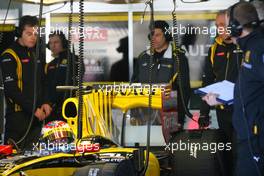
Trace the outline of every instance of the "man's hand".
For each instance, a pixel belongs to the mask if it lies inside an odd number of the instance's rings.
[[[51,106],[48,104],[44,104],[41,106],[41,110],[45,113],[45,118],[49,116],[52,110]]]
[[[40,121],[44,120],[46,117],[45,113],[41,108],[37,108],[34,114]]]
[[[220,95],[217,94],[209,93],[205,95],[202,99],[202,100],[206,101],[207,104],[211,106],[221,105],[222,103],[219,102],[215,99]]]
[[[210,116],[200,116],[198,120],[199,127],[201,128],[205,128],[209,126],[210,122]]]

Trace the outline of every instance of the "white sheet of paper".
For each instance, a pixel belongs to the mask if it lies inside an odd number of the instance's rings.
[[[207,86],[202,88],[199,88],[198,90],[205,93],[212,93],[217,94],[220,96],[217,98],[226,102],[233,100],[234,92],[234,83],[230,82],[231,81],[223,80],[225,81],[218,82]]]

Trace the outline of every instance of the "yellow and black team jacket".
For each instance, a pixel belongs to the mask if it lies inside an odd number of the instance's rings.
[[[63,51],[65,52],[60,53],[58,57],[54,59],[49,63],[46,64],[45,67],[46,80],[45,81],[45,89],[47,93],[47,99],[52,103],[53,107],[54,105],[59,106],[63,103],[64,98],[64,94],[65,92],[56,91],[56,86],[62,86],[66,85],[67,69],[68,66],[67,51]],[[72,79],[69,79],[69,81],[68,85],[72,85],[73,83]],[[72,73],[68,76],[72,78]]]
[[[18,42],[16,42],[13,44],[1,54],[0,60],[1,66],[4,85],[4,90],[7,103],[6,114],[9,115],[12,113],[22,111],[30,115],[32,113],[34,93],[34,76],[37,76],[37,107],[44,103],[44,96],[43,87],[42,83],[44,82],[44,64],[39,58],[37,62],[38,66],[37,75],[34,75],[34,64],[33,60],[35,56],[33,49],[29,49],[20,45]]]
[[[55,58],[50,62],[45,65],[45,92],[46,90],[45,99],[47,100],[51,103],[54,108],[60,110],[64,101],[69,95],[65,94],[68,92],[57,91],[55,86],[75,85],[76,87],[77,83],[78,59],[78,55],[73,57],[73,55],[71,52],[69,58],[68,57],[68,51],[66,50],[62,52],[61,52],[58,57]],[[85,71],[85,70],[83,66],[82,70],[83,70],[82,77]],[[84,66],[84,62],[83,65]]]
[[[177,100],[178,101],[179,117],[179,123],[183,123],[185,114],[182,102],[181,97],[183,97],[186,105],[188,104],[190,96],[190,85],[189,68],[188,61],[183,50],[178,50],[176,51],[174,45],[171,43],[167,49],[160,53],[154,53],[151,69],[150,73],[150,54],[149,50],[145,51],[137,58],[135,62],[134,69],[131,81],[134,82],[145,83],[149,83],[149,79],[151,78],[152,83],[170,83],[173,89],[179,91],[179,80],[181,81],[183,92],[183,96],[179,96]],[[179,79],[178,75],[177,65],[176,67],[177,62],[173,55],[175,51],[179,52],[180,63],[179,66],[181,78]]]
[[[233,44],[227,44],[222,41],[221,38],[217,37],[214,43],[210,48],[208,52],[208,56],[205,61],[205,64],[203,69],[202,84],[203,87],[220,81],[227,80],[233,82],[234,84],[238,76],[238,71],[240,67],[241,63],[241,57],[242,59],[241,53],[237,53],[236,50],[236,46]],[[200,115],[203,116],[209,116],[210,106],[203,102],[202,102],[200,110]],[[224,107],[222,106],[218,108],[232,108],[231,106],[229,107]]]

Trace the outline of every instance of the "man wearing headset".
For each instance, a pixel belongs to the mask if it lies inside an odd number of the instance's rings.
[[[205,61],[204,72],[202,78],[202,87],[207,86],[211,84],[225,80],[235,83],[237,78],[242,56],[236,52],[236,45],[234,45],[228,32],[225,18],[226,16],[226,11],[220,11],[216,17],[216,26],[219,31],[214,43],[209,49],[208,56]],[[216,110],[218,125],[223,135],[225,142],[232,142],[233,136],[232,118],[233,110],[233,105],[228,106],[220,105],[216,106]],[[202,101],[200,109],[200,117],[198,121],[200,127],[205,127],[209,125],[210,117],[209,119],[210,106],[204,101]],[[226,165],[230,172],[233,168],[232,162],[233,158],[231,152],[225,152]]]
[[[177,100],[178,102],[178,121],[183,127],[185,116],[184,106],[182,102],[187,106],[189,101],[190,93],[190,89],[189,68],[188,61],[183,50],[178,50],[180,59],[180,64],[181,78],[179,78],[177,73],[176,66],[176,60],[173,56],[174,47],[170,41],[172,40],[171,34],[166,31],[170,28],[168,23],[164,21],[159,20],[154,22],[154,30],[152,38],[153,48],[154,48],[154,52],[151,69],[151,77],[149,74],[149,60],[151,59],[150,54],[150,50],[145,51],[140,54],[136,62],[132,78],[132,82],[149,83],[150,76],[152,83],[168,83],[172,84],[172,88],[178,91],[178,93],[182,93],[179,89],[179,79],[182,85],[183,97],[183,102],[180,95],[178,94]]]
[[[44,62],[42,62],[41,58],[36,58],[35,49],[37,38],[37,32],[38,18],[31,16],[22,16],[19,21],[19,26],[17,32],[18,39],[7,49],[1,54],[1,66],[4,85],[4,90],[7,102],[5,119],[6,117],[5,132],[5,144],[10,138],[15,142],[19,141],[18,146],[22,149],[26,148],[33,149],[31,148],[32,143],[37,141],[40,134],[41,127],[41,123],[50,113],[52,109],[44,100],[43,88],[44,72]],[[37,60],[37,74],[34,74],[34,60]],[[34,76],[36,77],[36,95],[34,95]],[[33,109],[34,96],[36,99],[36,104],[35,109]]]
[[[234,110],[232,120],[233,126],[236,133],[237,143],[236,145],[237,155],[235,171],[235,175],[240,176],[257,175],[259,176],[264,175],[264,118],[264,108],[263,104],[264,98],[264,44],[264,35],[262,30],[259,26],[260,21],[256,10],[254,6],[247,2],[240,2],[230,7],[226,17],[227,22],[231,31],[232,40],[243,52],[243,58],[238,78],[235,84],[234,95]],[[207,95],[205,98],[208,104],[215,105],[220,103],[216,101],[216,95]]]
[[[77,71],[78,57],[69,52],[68,46],[68,42],[63,32],[61,31],[53,31],[49,36],[49,41],[47,45],[48,49],[50,49],[54,58],[50,63],[46,64],[45,68],[46,80],[46,85],[47,97],[52,105],[53,109],[54,109],[51,115],[47,120],[49,121],[54,120],[63,120],[62,115],[62,105],[65,99],[70,96],[65,92],[61,92],[56,90],[56,86],[75,85],[77,84],[76,75],[77,77]],[[68,53],[70,55],[68,58]]]
[[[235,171],[235,175],[239,176],[258,175],[260,176],[264,174],[264,130],[264,108],[263,104],[264,98],[264,44],[264,36],[259,25],[259,20],[257,12],[254,6],[247,2],[240,2],[230,7],[226,17],[226,19],[230,29],[233,42],[243,51],[243,58],[238,78],[235,84],[234,97],[234,109],[232,122],[237,136],[237,145],[236,143],[237,157]],[[213,105],[219,104],[216,100],[214,95],[208,95],[204,98],[208,104]]]
[[[235,85],[234,96],[234,102],[233,125],[236,131],[238,143],[237,146],[237,154],[236,175],[264,175],[264,164],[263,160],[264,146],[264,108],[263,104],[264,100],[264,44],[264,36],[259,27],[259,20],[257,12],[254,6],[246,2],[242,2],[234,5],[230,8],[228,19],[232,38],[238,45],[244,54],[238,79]]]

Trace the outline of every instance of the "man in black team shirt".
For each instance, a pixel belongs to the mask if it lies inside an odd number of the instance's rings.
[[[169,29],[168,23],[164,21],[154,21],[154,29],[152,39],[153,46],[154,50],[154,54],[152,63],[151,76],[152,83],[170,83],[173,89],[178,91],[178,93],[183,93],[183,96],[182,96],[178,96],[178,112],[179,124],[184,125],[185,113],[182,102],[185,102],[185,105],[187,105],[189,100],[190,94],[190,87],[189,70],[188,61],[183,50],[176,50],[179,54],[180,62],[181,79],[177,75],[178,70],[176,70],[176,60],[173,56],[174,47],[171,42],[172,38],[170,34],[165,31]],[[150,79],[149,70],[149,61],[151,58],[150,54],[150,50],[146,50],[141,53],[136,61],[132,78],[132,82],[149,83],[149,77]],[[179,91],[179,80],[181,80],[182,87],[183,92]],[[181,99],[181,97],[185,99],[182,101]]]
[[[225,80],[235,83],[238,75],[238,71],[241,63],[242,54],[236,51],[236,45],[232,43],[230,35],[228,34],[226,21],[225,19],[226,15],[226,11],[220,11],[216,17],[216,26],[219,32],[213,44],[209,49],[208,56],[205,61],[204,70],[203,68],[202,85],[203,87],[207,86],[211,84]],[[223,134],[224,142],[233,142],[233,130],[232,123],[233,105],[219,105],[215,107],[216,111],[218,125],[220,130]],[[201,128],[209,125],[210,120],[209,115],[211,107],[203,100],[200,107],[200,117],[198,121]],[[233,169],[232,160],[233,162],[232,151],[225,151],[226,166],[227,166],[231,176],[232,173],[231,170]],[[234,150],[234,144],[232,148]]]
[[[47,121],[58,120],[64,120],[62,117],[62,107],[64,100],[70,96],[68,92],[61,92],[56,90],[56,86],[67,86],[72,85],[76,86],[77,80],[78,57],[71,53],[68,47],[68,41],[62,31],[55,31],[49,35],[49,41],[47,45],[48,49],[50,49],[54,58],[51,62],[47,63],[45,67],[46,80],[45,82],[46,98],[52,105],[53,111]],[[84,72],[84,67],[83,70]]]
[[[18,38],[8,49],[4,51],[0,58],[4,87],[5,96],[7,101],[6,112],[5,119],[6,117],[5,132],[5,144],[10,139],[16,142],[20,141],[26,133],[30,123],[33,112],[34,114],[34,119],[29,131],[24,139],[17,145],[22,149],[26,148],[28,149],[32,149],[32,143],[37,141],[41,130],[41,123],[50,113],[52,109],[47,103],[44,103],[43,87],[44,71],[44,63],[40,58],[36,58],[35,52],[35,48],[37,37],[36,29],[38,24],[38,18],[31,16],[22,16],[19,21],[19,25],[17,34]],[[34,90],[34,76],[36,76],[37,83],[36,108],[33,110]],[[37,59],[37,74],[34,75],[34,59]]]

